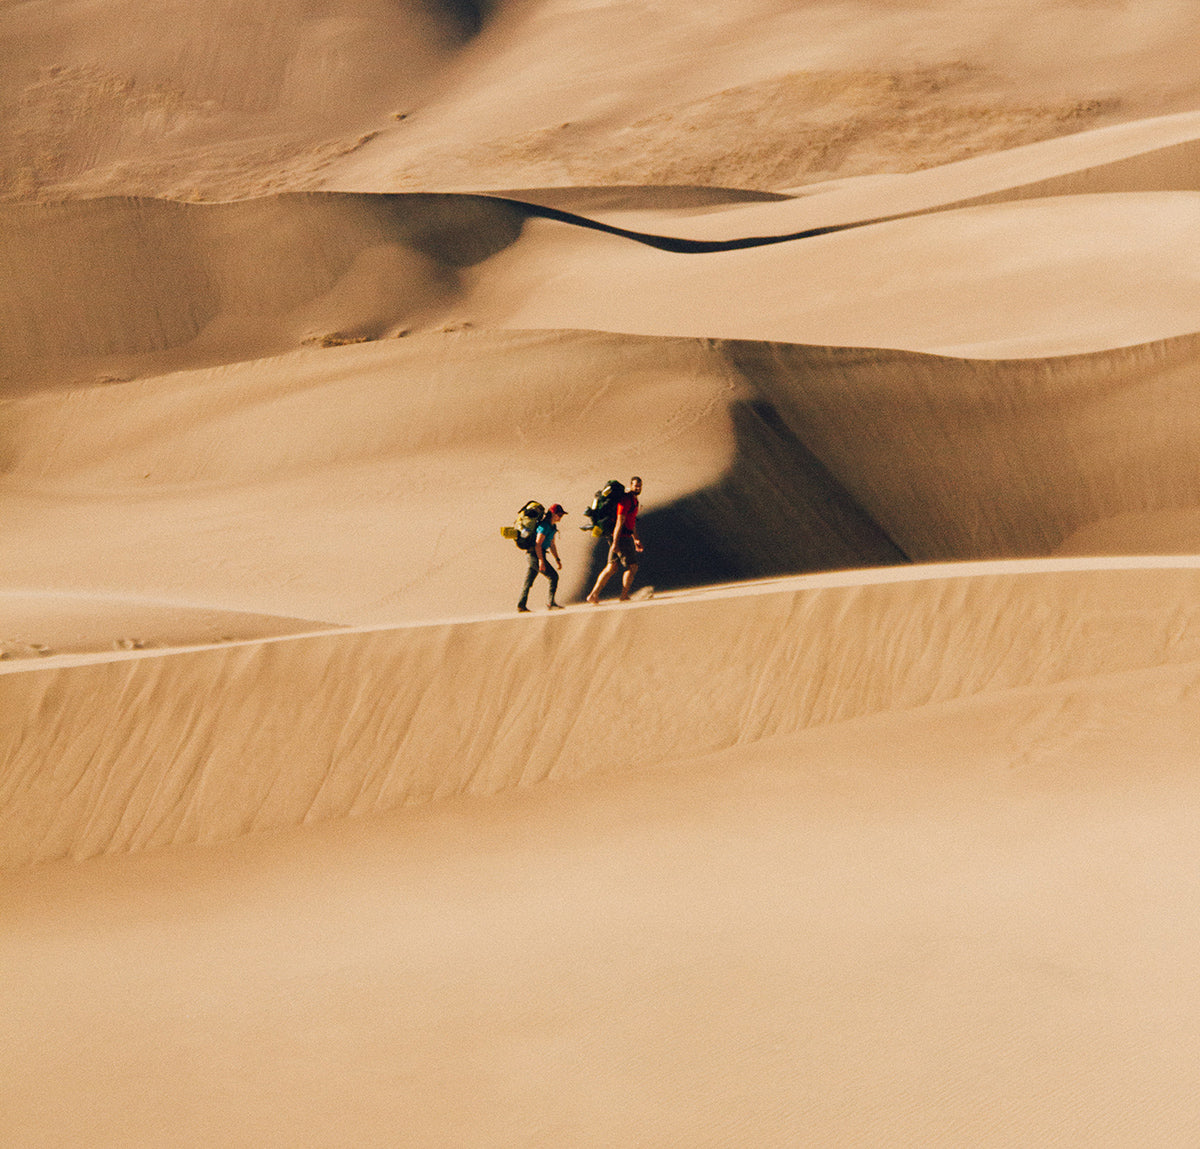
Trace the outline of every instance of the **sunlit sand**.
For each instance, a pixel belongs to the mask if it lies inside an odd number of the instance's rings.
[[[498,2],[169,7],[106,0],[0,12],[0,899],[0,1142],[15,1146],[1108,1146],[1195,1145],[1200,748],[1200,16],[1174,1],[892,4]],[[601,558],[581,514],[602,482],[644,477],[637,601],[583,603]],[[499,533],[528,498],[563,503],[561,612],[515,613],[525,558]]]

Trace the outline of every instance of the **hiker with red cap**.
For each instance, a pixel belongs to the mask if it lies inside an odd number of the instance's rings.
[[[566,512],[560,504],[553,503],[535,529],[533,542],[528,551],[528,567],[517,610],[521,612],[528,612],[527,599],[533,584],[539,573],[545,575],[550,583],[548,609],[562,609],[555,599],[558,583],[558,571],[563,567],[556,546],[558,523]],[[555,565],[551,565],[551,556]]]

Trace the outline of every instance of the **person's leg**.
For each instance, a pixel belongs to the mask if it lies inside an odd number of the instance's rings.
[[[607,582],[616,569],[616,564],[615,560],[610,560],[600,572],[593,588],[587,597],[587,601],[594,604],[598,602],[599,596]]]
[[[609,557],[605,565],[600,571],[592,590],[587,597],[586,601],[593,604],[597,604],[601,592],[617,568],[618,558],[614,555]],[[611,549],[612,540],[607,538]]]
[[[546,576],[550,583],[550,587],[548,599],[548,607],[552,608],[557,606],[555,599],[559,578],[559,573],[548,559],[546,567]]]
[[[536,553],[530,552],[528,566],[520,598],[517,607],[518,611],[526,611],[529,592],[538,573],[538,562]]]
[[[622,601],[628,601],[632,585],[638,569],[638,564],[630,564],[623,573],[622,582],[622,592],[620,596]]]

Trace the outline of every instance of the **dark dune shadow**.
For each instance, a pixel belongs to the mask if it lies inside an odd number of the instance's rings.
[[[820,236],[867,226],[922,213],[918,212],[811,228],[784,234],[741,237],[724,240],[696,240],[642,232],[616,226],[553,207],[496,195],[495,201],[513,205],[532,218],[543,218],[621,237],[661,250],[678,254],[701,254],[741,250]]]
[[[793,194],[772,192],[752,189],[683,185],[651,185],[634,185],[573,186],[494,190],[486,194],[507,200],[570,213],[611,210],[633,207],[664,210],[692,210],[750,203],[787,201],[798,197]]]
[[[446,0],[445,9],[456,17],[460,24],[465,39],[469,39],[479,34],[500,5],[499,0]]]
[[[652,585],[660,590],[682,589],[715,583],[837,569],[904,564],[909,561],[905,554],[851,497],[783,421],[771,404],[763,401],[741,401],[730,412],[737,438],[734,466],[717,483],[666,506],[646,511],[640,517],[640,531],[646,550],[635,585]],[[599,542],[594,550],[584,591],[589,590],[606,558],[607,547]],[[616,575],[603,594],[616,594]],[[648,494],[653,498],[653,476],[647,473]]]

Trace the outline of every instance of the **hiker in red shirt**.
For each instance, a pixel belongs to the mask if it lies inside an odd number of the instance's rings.
[[[640,477],[634,476],[631,480],[625,494],[618,499],[616,518],[612,530],[607,564],[601,571],[591,592],[586,598],[589,603],[596,604],[604,587],[619,565],[623,568],[620,601],[628,601],[643,548],[638,532],[637,519],[642,481]]]

